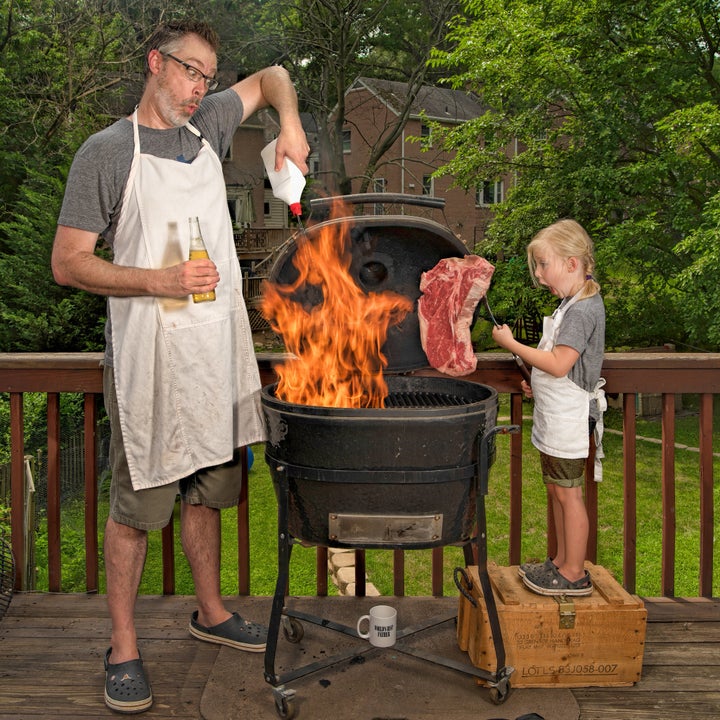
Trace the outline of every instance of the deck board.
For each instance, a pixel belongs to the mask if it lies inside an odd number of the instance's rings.
[[[102,698],[102,663],[110,627],[104,597],[93,595],[47,594],[18,594],[13,598],[8,614],[0,623],[0,720],[21,720],[118,717],[104,706]],[[579,688],[572,691],[581,709],[580,720],[676,720],[682,716],[700,720],[716,720],[720,715],[720,601],[703,600],[681,601],[654,599],[646,601],[649,617],[642,680],[632,687]],[[145,655],[154,659],[148,666],[156,704],[142,717],[200,719],[200,699],[220,648],[193,640],[187,632],[187,623],[194,606],[192,597],[139,597],[136,620]]]

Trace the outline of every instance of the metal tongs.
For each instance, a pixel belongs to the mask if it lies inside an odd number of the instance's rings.
[[[513,357],[524,380],[530,385],[531,380],[531,374],[524,362],[519,356],[513,353]],[[497,327],[501,327],[494,315],[490,306],[486,294],[483,298],[485,306],[492,322]]]

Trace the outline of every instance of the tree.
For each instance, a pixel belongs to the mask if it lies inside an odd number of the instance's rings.
[[[241,77],[275,61],[287,65],[295,77],[303,106],[317,118],[322,145],[333,159],[330,186],[348,192],[342,152],[343,102],[348,84],[361,74],[408,81],[411,89],[407,104],[430,72],[426,63],[431,47],[441,41],[446,22],[458,4],[449,0],[369,0],[293,0],[253,0],[191,3],[184,0],[90,0],[0,0],[0,186],[0,280],[14,291],[0,296],[3,327],[0,331],[0,351],[94,349],[102,347],[102,299],[54,285],[49,269],[50,253],[66,175],[74,153],[84,139],[130,109],[132,86],[141,84],[142,47],[149,32],[164,18],[189,14],[206,18],[219,29],[223,42],[219,63],[226,73],[235,68]],[[370,164],[375,164],[384,151],[378,147]]]
[[[719,3],[688,0],[624,2],[595,0],[580,4],[566,0],[466,0],[466,16],[455,20],[450,36],[452,51],[434,53],[433,67],[449,71],[452,86],[475,91],[491,109],[484,116],[446,135],[446,145],[458,154],[443,171],[455,175],[460,183],[471,188],[479,177],[491,178],[511,174],[517,177],[489,230],[490,243],[482,250],[520,256],[534,232],[560,217],[573,217],[585,225],[595,240],[599,273],[608,311],[608,344],[617,347],[675,341],[709,349],[720,347],[720,310],[716,282],[720,258],[718,233],[720,178],[720,86],[716,69],[720,28]],[[518,139],[518,154],[509,157],[505,149]]]
[[[269,0],[265,5],[265,29],[268,42],[276,48],[276,61],[288,66],[294,79],[304,109],[311,113],[316,121],[321,153],[329,160],[330,170],[323,180],[330,191],[350,192],[350,179],[346,174],[343,159],[343,131],[345,123],[345,95],[352,82],[360,75],[408,82],[407,101],[395,124],[384,132],[378,144],[373,148],[364,177],[369,178],[380,159],[400,133],[406,121],[412,101],[420,88],[433,74],[427,63],[431,49],[442,42],[447,23],[459,5],[451,0],[319,0]]]
[[[0,280],[4,289],[0,297],[0,351],[99,350],[103,344],[104,299],[55,285],[50,268],[51,249],[67,172],[76,149],[89,134],[109,124],[123,108],[129,79],[137,81],[144,40],[165,11],[165,2],[146,3],[61,0],[0,0],[0,188]]]

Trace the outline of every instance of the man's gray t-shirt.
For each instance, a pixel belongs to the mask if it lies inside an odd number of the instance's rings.
[[[134,149],[133,124],[131,120],[124,118],[87,139],[77,152],[70,170],[58,224],[97,233],[112,247],[124,192],[131,166]],[[243,105],[238,95],[231,88],[206,97],[190,121],[222,159],[229,150],[235,131],[243,119]],[[192,162],[202,146],[202,140],[185,126],[162,130],[149,128],[139,125],[140,152],[168,159],[175,159],[179,162]],[[109,321],[106,328],[106,364],[112,365]]]
[[[132,120],[124,118],[87,139],[76,154],[69,175],[58,224],[98,233],[111,245],[124,190],[131,166],[134,148]],[[236,92],[228,90],[205,97],[191,121],[221,159],[230,147],[234,133],[243,118],[243,104]],[[149,128],[139,125],[140,148],[143,153],[190,163],[201,149],[201,140],[185,126],[163,130]]]
[[[601,375],[604,356],[605,332],[605,310],[602,297],[598,294],[575,302],[567,311],[560,326],[556,340],[556,345],[566,345],[576,350],[580,356],[567,375],[571,381],[589,392],[593,391]],[[599,415],[595,401],[591,405],[591,415],[597,419]]]

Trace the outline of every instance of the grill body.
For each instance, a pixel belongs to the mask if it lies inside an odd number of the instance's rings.
[[[412,372],[428,365],[420,340],[417,310],[391,329],[382,350],[386,358],[388,394],[384,408],[350,409],[298,405],[276,398],[274,384],[262,389],[262,402],[268,429],[265,454],[278,500],[278,574],[265,655],[265,680],[272,685],[277,712],[283,719],[294,716],[294,691],[284,684],[352,656],[342,654],[277,674],[274,661],[281,624],[287,640],[300,643],[303,635],[301,620],[357,638],[357,629],[286,608],[291,548],[297,542],[330,547],[416,549],[462,544],[466,565],[478,563],[483,595],[487,603],[497,661],[496,673],[434,655],[425,656],[400,640],[457,618],[434,618],[425,625],[401,630],[394,649],[487,681],[493,701],[499,703],[507,697],[512,668],[505,667],[505,652],[488,572],[484,497],[488,488],[488,472],[494,458],[496,433],[515,430],[496,427],[498,400],[495,388],[448,377],[391,374]],[[347,230],[352,259],[349,270],[357,285],[368,293],[391,290],[417,300],[421,275],[446,257],[463,257],[468,251],[450,231],[427,219],[402,216],[354,216],[326,221],[308,229],[302,238],[307,242],[325,226],[339,224]],[[292,262],[297,246],[292,242],[273,268],[271,278],[292,285],[298,277]],[[347,202],[402,202],[421,204],[417,196],[346,196]],[[323,301],[317,287],[298,287],[295,300],[310,307]]]
[[[289,535],[307,543],[336,547],[374,547],[421,548],[468,542],[471,537],[475,516],[475,496],[481,472],[478,463],[481,438],[496,423],[498,398],[492,387],[445,377],[387,376],[388,394],[385,408],[355,409],[317,407],[288,403],[274,397],[274,386],[264,387],[262,399],[269,431],[265,455],[278,493],[287,493]]]

